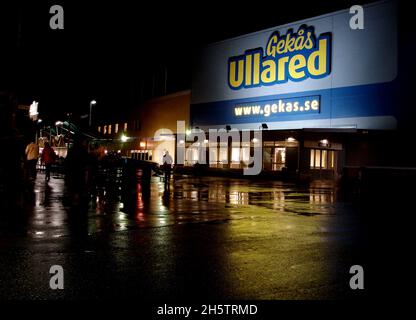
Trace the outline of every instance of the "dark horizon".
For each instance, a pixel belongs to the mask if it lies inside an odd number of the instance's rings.
[[[68,112],[80,115],[88,113],[89,101],[93,99],[97,100],[95,119],[122,118],[142,101],[152,97],[183,90],[190,89],[193,52],[204,45],[302,19],[348,8],[355,2],[346,0],[336,1],[319,1],[312,2],[277,4],[264,11],[264,6],[247,9],[236,9],[232,4],[214,3],[171,5],[150,4],[134,6],[130,3],[118,3],[117,7],[104,3],[60,3],[64,9],[64,30],[52,30],[48,27],[51,15],[48,8],[55,3],[48,1],[41,5],[36,4],[12,5],[2,10],[7,28],[2,27],[7,45],[4,53],[7,63],[0,86],[16,93],[19,104],[29,104],[34,100],[38,100],[41,116],[52,121],[62,117]],[[165,72],[167,77],[165,92]]]

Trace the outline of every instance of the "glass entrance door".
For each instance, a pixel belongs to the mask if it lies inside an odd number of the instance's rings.
[[[275,147],[274,149],[272,165],[272,170],[275,171],[280,171],[285,167],[286,155],[286,148],[284,147]]]
[[[263,161],[264,169],[264,170],[281,171],[284,166],[285,168],[286,156],[286,148],[284,147],[266,147],[265,146],[263,155],[264,157]]]

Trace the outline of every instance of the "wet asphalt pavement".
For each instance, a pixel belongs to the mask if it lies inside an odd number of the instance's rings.
[[[341,199],[333,185],[323,183],[301,186],[280,182],[211,178],[178,177],[172,180],[170,190],[165,193],[163,182],[157,177],[152,177],[150,197],[143,196],[140,183],[130,190],[104,190],[86,206],[75,206],[65,200],[64,180],[59,176],[46,183],[42,174],[38,174],[34,187],[26,192],[23,210],[2,212],[0,218],[0,299],[166,299],[170,300],[219,299],[334,299],[350,297],[351,291],[348,286],[349,268],[356,260],[359,245],[356,209],[352,202]],[[64,270],[64,290],[50,290],[49,285],[49,267],[60,264]]]

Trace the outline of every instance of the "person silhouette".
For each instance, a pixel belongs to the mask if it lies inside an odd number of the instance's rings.
[[[163,157],[163,166],[165,177],[164,175],[165,188],[167,188],[168,187],[170,183],[170,179],[173,161],[173,160],[168,151],[166,151]]]
[[[52,164],[55,162],[56,156],[56,155],[53,149],[49,144],[48,142],[45,142],[44,148],[41,155],[41,160],[45,165],[45,180],[48,181],[50,180],[50,176],[51,168]]]
[[[39,147],[36,143],[32,141],[27,146],[25,150],[27,165],[29,176],[32,180],[35,180],[37,175],[36,165],[37,165],[39,154]]]

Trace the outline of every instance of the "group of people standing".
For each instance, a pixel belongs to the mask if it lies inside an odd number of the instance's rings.
[[[36,143],[32,141],[27,146],[25,150],[26,157],[26,161],[27,175],[30,180],[35,181],[37,174],[37,164],[39,160],[39,147]],[[45,180],[49,182],[50,178],[51,168],[57,157],[53,149],[48,142],[45,142],[44,147],[40,156],[41,161],[45,166]]]
[[[74,140],[73,146],[68,150],[68,154],[65,160],[65,181],[69,190],[78,191],[83,189],[94,183],[97,174],[99,157],[95,149],[89,152],[85,142],[79,138]],[[25,150],[26,160],[25,164],[26,170],[26,178],[32,182],[36,179],[37,173],[37,167],[40,157],[40,163],[44,165],[45,169],[45,180],[50,181],[51,168],[57,159],[55,152],[48,142],[45,142],[41,153],[38,145],[32,141],[27,145]],[[173,159],[167,150],[163,157],[163,163],[162,168],[164,175],[165,189],[169,189],[170,181],[172,171]]]

